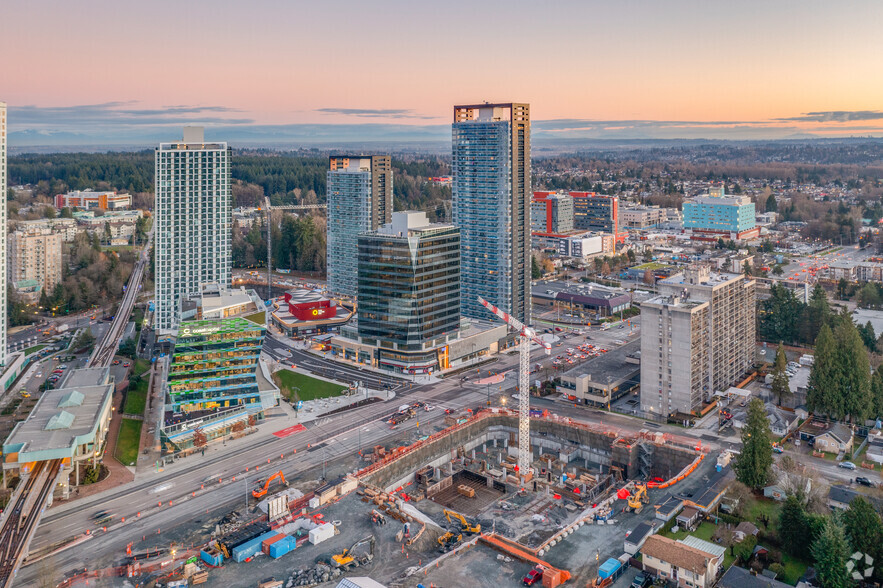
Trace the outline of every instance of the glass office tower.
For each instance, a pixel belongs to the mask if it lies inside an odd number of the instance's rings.
[[[438,368],[438,347],[457,334],[460,326],[460,231],[451,224],[430,224],[423,212],[397,212],[392,214],[392,222],[376,231],[360,234],[358,244],[358,333],[362,341],[378,347],[378,365],[396,371],[424,372]]]

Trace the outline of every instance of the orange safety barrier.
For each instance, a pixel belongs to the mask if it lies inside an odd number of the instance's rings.
[[[493,548],[501,550],[523,561],[527,561],[558,573],[560,578],[561,582],[565,582],[572,577],[569,571],[556,568],[547,562],[541,559],[525,547],[505,539],[494,533],[482,534],[478,538]]]
[[[660,483],[651,481],[647,482],[647,488],[655,488],[664,489],[684,479],[694,471],[705,457],[705,453],[700,453],[695,460],[676,476],[664,482]]]

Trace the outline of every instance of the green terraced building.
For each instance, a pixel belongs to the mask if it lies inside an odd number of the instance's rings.
[[[181,323],[170,365],[167,389],[170,401],[167,411],[174,413],[190,413],[196,411],[210,411],[244,405],[254,405],[255,412],[261,410],[261,392],[257,373],[260,368],[258,363],[266,330],[261,314],[256,316],[185,321]]]

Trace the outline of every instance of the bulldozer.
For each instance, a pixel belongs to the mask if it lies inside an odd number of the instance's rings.
[[[346,569],[360,565],[364,565],[368,563],[374,558],[375,537],[371,535],[360,540],[355,543],[349,548],[338,554],[332,555],[329,562],[333,566]],[[367,543],[370,547],[369,554],[365,554],[358,558],[352,554],[355,549]]]
[[[629,510],[635,513],[641,512],[645,503],[649,503],[649,498],[647,494],[647,488],[646,484],[636,484],[636,491],[628,500],[628,506]]]
[[[278,472],[269,477],[266,481],[258,480],[255,488],[252,493],[254,498],[259,499],[267,494],[270,485],[276,478],[280,479],[283,485],[288,486],[288,482],[286,481],[282,471],[278,471]]]
[[[459,523],[461,532],[465,533],[469,535],[476,534],[481,532],[481,526],[479,523],[471,524],[468,521],[462,514],[446,509],[443,511],[448,523],[453,524],[455,520]]]

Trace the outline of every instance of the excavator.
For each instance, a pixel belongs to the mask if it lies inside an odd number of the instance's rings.
[[[453,524],[455,519],[459,523],[461,531],[470,535],[481,533],[481,526],[479,523],[471,524],[468,521],[462,514],[450,510],[444,509],[444,514],[447,519],[448,523]]]
[[[442,553],[448,552],[462,540],[462,535],[461,531],[449,530],[444,534],[438,537],[438,542]]]
[[[647,484],[635,484],[636,491],[628,500],[628,506],[631,511],[638,514],[642,509],[645,503],[649,503],[649,498],[647,494]]]
[[[354,565],[362,565],[366,564],[372,560],[374,555],[375,537],[372,535],[359,540],[350,547],[339,554],[333,555],[328,562],[336,567],[343,568],[348,568]],[[353,551],[360,546],[366,544],[370,544],[370,549],[369,553],[363,556],[357,561],[355,556],[351,555]]]
[[[266,481],[258,480],[257,486],[252,493],[253,497],[259,499],[266,495],[269,487],[272,481],[278,478],[285,486],[289,486],[282,471],[279,471],[268,478]]]

